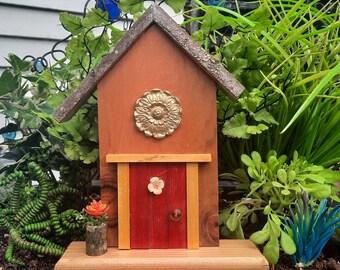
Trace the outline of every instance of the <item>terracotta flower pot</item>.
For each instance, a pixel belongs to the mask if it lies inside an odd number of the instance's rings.
[[[104,254],[107,250],[107,224],[105,223],[100,224],[102,225],[95,226],[87,224],[86,227],[86,254],[90,256],[98,256]]]

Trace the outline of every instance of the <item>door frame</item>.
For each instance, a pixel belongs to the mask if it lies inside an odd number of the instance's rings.
[[[137,163],[164,162],[168,163],[175,162],[185,162],[186,164],[187,205],[187,249],[197,249],[199,246],[199,200],[198,169],[198,163],[203,162],[211,162],[211,154],[106,154],[106,162],[111,163],[117,163],[117,180],[118,202],[118,249],[130,249],[130,200],[129,196],[130,192],[129,163]]]

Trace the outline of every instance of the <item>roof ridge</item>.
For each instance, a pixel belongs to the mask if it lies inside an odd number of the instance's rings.
[[[155,23],[197,64],[234,100],[243,92],[244,88],[218,61],[218,60],[204,50],[201,46],[197,44],[187,32],[183,29],[160,7],[156,3],[149,7],[139,19],[121,39],[114,48],[109,51],[103,58],[99,64],[87,75],[74,92],[72,92],[53,114],[57,121],[61,122],[69,120],[87,100],[95,90],[97,84],[107,73],[125,54],[151,25]]]

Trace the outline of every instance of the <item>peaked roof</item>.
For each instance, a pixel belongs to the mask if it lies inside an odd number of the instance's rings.
[[[96,89],[97,84],[106,74],[123,56],[134,44],[151,25],[156,24],[197,64],[234,100],[243,92],[244,88],[217,60],[197,44],[187,32],[183,29],[161,8],[157,5],[153,3],[132,27],[121,39],[116,45],[101,61],[98,66],[93,69],[83,80],[75,91],[69,95],[66,99],[53,114],[57,121],[61,122],[69,120],[87,100]]]

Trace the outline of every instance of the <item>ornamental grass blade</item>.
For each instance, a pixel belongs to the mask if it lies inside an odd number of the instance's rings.
[[[316,96],[320,94],[331,80],[340,73],[340,63],[338,63],[334,68],[330,70],[330,71],[320,82],[314,89],[312,92],[301,106],[300,108],[294,115],[290,121],[286,126],[281,132],[281,134],[285,132],[296,120],[310,105],[314,100]]]

